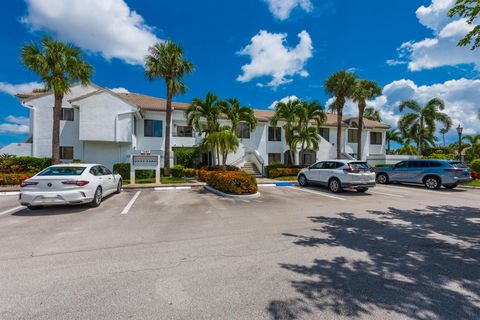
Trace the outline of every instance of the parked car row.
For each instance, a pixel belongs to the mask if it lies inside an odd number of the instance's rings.
[[[333,193],[338,193],[345,189],[352,189],[363,193],[377,184],[400,183],[424,184],[427,189],[438,189],[442,187],[452,189],[461,184],[465,184],[471,181],[471,171],[466,165],[459,161],[435,160],[414,160],[402,161],[391,167],[385,167],[375,170],[367,162],[352,160],[329,160],[318,162],[300,171],[297,177],[299,185],[303,187],[310,185],[324,185]],[[51,205],[68,204],[83,204],[87,203],[94,207],[99,206],[103,198],[113,193],[120,193],[122,189],[122,179],[120,175],[99,164],[63,164],[49,167],[22,183],[19,198],[19,203],[33,210]]]
[[[449,189],[455,188],[459,185],[471,182],[471,171],[466,165],[459,161],[435,160],[413,160],[403,161],[398,163],[392,167],[386,167],[375,170],[366,162],[351,160],[329,160],[327,161],[321,161],[301,170],[297,177],[299,185],[303,187],[312,184],[327,186],[329,190],[335,193],[341,192],[344,189],[354,189],[360,192],[364,192],[375,186],[377,182],[381,184],[396,183],[422,184],[429,189],[438,189],[443,186]]]

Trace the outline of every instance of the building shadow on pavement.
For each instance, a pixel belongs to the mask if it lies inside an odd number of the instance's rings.
[[[334,217],[310,217],[312,221],[320,226],[314,230],[315,236],[288,234],[298,246],[325,248],[342,248],[337,257],[329,260],[318,257],[310,265],[280,264],[281,268],[294,272],[295,278],[291,283],[299,295],[295,298],[270,302],[267,309],[273,319],[293,319],[314,316],[321,319],[322,312],[348,318],[356,318],[374,315],[374,311],[380,309],[383,315],[387,314],[407,317],[411,319],[480,319],[480,212],[479,208],[451,206],[430,206],[421,210],[402,210],[391,208],[385,211],[369,211],[369,216],[359,217],[351,213],[342,213]],[[345,248],[356,251],[356,258],[347,257]]]

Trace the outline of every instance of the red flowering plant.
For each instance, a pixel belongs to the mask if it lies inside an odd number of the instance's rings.
[[[20,173],[17,174],[13,173],[0,173],[0,185],[18,185],[25,180],[31,177],[33,175],[29,175]]]
[[[238,195],[247,194],[255,194],[258,190],[258,189],[255,177],[241,171],[210,171],[201,170],[199,173],[199,179],[205,182],[212,187],[216,189],[226,193]]]

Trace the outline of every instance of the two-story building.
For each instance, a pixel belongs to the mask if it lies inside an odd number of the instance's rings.
[[[115,163],[128,162],[131,154],[147,151],[163,155],[164,148],[166,100],[135,93],[116,93],[93,84],[86,86],[75,84],[63,99],[60,132],[61,158],[65,161],[77,159],[89,162],[102,163],[110,167]],[[261,172],[264,166],[274,162],[289,162],[289,149],[285,142],[285,137],[281,121],[277,127],[272,127],[269,122],[275,111],[254,109],[258,123],[257,128],[251,132],[247,125],[241,122],[239,130],[240,146],[237,152],[228,156],[227,163],[238,166],[253,165]],[[25,143],[8,145],[2,149],[0,153],[20,154],[38,157],[51,157],[52,124],[54,97],[50,91],[43,93],[29,93],[17,95],[24,107],[30,109],[30,127],[31,135]],[[177,148],[198,146],[201,141],[201,135],[188,126],[185,116],[185,111],[189,104],[173,102],[171,147],[174,154]],[[319,151],[301,154],[299,150],[295,150],[296,163],[309,164],[319,160],[336,158],[336,115],[328,114],[327,121],[322,125]],[[389,126],[385,124],[365,119],[362,142],[364,159],[385,155],[385,133]],[[342,135],[341,148],[345,157],[356,156],[358,137],[357,129],[358,125],[356,117],[344,117],[342,124]],[[175,157],[171,157],[172,165]]]

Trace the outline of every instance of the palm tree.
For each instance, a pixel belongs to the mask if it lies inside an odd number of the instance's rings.
[[[364,118],[379,122],[382,122],[380,111],[379,111],[372,107],[367,107],[365,110],[364,114]]]
[[[351,98],[356,84],[357,78],[354,73],[342,70],[330,76],[325,82],[325,88],[328,93],[335,97],[334,108],[337,114],[337,159],[341,158],[342,135],[343,109],[347,98]]]
[[[187,89],[185,85],[182,81],[184,76],[193,72],[193,65],[185,59],[182,47],[169,40],[164,42],[160,42],[149,48],[149,53],[145,58],[145,74],[150,81],[160,78],[164,79],[166,87],[166,118],[165,135],[164,168],[164,176],[170,176],[170,139],[172,108],[172,96],[185,93]]]
[[[358,131],[357,154],[357,159],[362,161],[362,135],[364,124],[363,118],[368,99],[371,100],[382,94],[382,90],[374,81],[364,80],[357,80],[356,84],[353,90],[352,96],[352,100],[358,104]]]
[[[402,143],[404,142],[400,132],[399,131],[395,129],[396,130],[388,130],[386,133],[387,150],[387,154],[390,154],[391,146],[391,142],[396,142],[400,144],[404,144]]]
[[[475,134],[477,135],[466,135],[462,138],[467,141],[468,141],[471,146],[471,150],[474,155],[478,154],[477,153],[477,151],[480,146],[480,134]]]
[[[320,138],[319,132],[316,127],[297,127],[295,130],[296,132],[292,138],[292,147],[294,150],[299,143],[301,145],[301,149],[300,154],[304,154],[305,151],[318,151]]]
[[[81,49],[68,43],[45,37],[41,40],[41,47],[34,43],[24,46],[21,51],[21,59],[24,66],[29,69],[38,74],[42,80],[45,91],[52,91],[54,95],[52,142],[52,164],[60,163],[60,122],[62,103],[64,96],[70,92],[70,86],[75,82],[79,81],[82,85],[86,85],[90,83],[90,79],[93,72],[93,67],[85,62],[83,58]]]
[[[441,99],[435,98],[429,101],[426,105],[422,107],[415,100],[406,100],[401,102],[399,106],[401,113],[407,108],[413,111],[403,115],[399,121],[398,126],[403,136],[415,141],[417,146],[417,152],[419,155],[423,154],[426,145],[435,140],[434,133],[436,130],[436,123],[440,121],[447,130],[451,129],[452,122],[450,117],[441,111],[445,109],[445,104]]]
[[[326,121],[327,117],[323,106],[316,101],[313,101],[309,103],[305,101],[300,101],[297,112],[298,114],[298,125],[302,130],[307,128],[311,123],[315,124],[315,128],[319,129],[322,124]]]
[[[252,108],[244,106],[240,106],[240,101],[235,98],[230,98],[221,104],[222,106],[222,111],[227,117],[231,123],[231,131],[235,133],[237,129],[240,122],[245,122],[249,124],[251,131],[254,131],[257,125],[257,120],[255,116]]]
[[[446,128],[442,128],[440,131],[440,132],[442,135],[443,143],[443,147],[447,146],[446,145],[445,139],[445,135],[447,134],[449,130]]]
[[[271,120],[271,124],[273,127],[277,127],[278,121],[283,121],[284,124],[283,128],[285,133],[285,139],[288,146],[289,146],[290,152],[289,152],[292,164],[295,164],[295,152],[292,148],[292,138],[294,134],[294,129],[297,125],[299,118],[298,112],[301,101],[297,100],[290,100],[287,102],[278,102],[275,107],[275,113]]]
[[[221,160],[221,163],[225,170],[228,153],[237,151],[239,144],[239,139],[231,129],[230,127],[224,126],[218,131],[211,133],[205,140],[207,145],[208,145],[213,149],[217,149],[217,156],[219,164]],[[222,155],[222,159],[220,159],[220,155]]]
[[[185,112],[185,116],[187,120],[188,125],[194,128],[196,131],[204,134],[204,138],[207,139],[209,135],[220,130],[220,125],[218,119],[222,111],[222,105],[224,104],[213,92],[208,92],[205,99],[198,98],[194,98],[191,105],[189,106]],[[207,144],[207,150],[211,152],[215,149],[210,149],[211,145]],[[202,124],[202,119],[206,119],[206,124]]]

